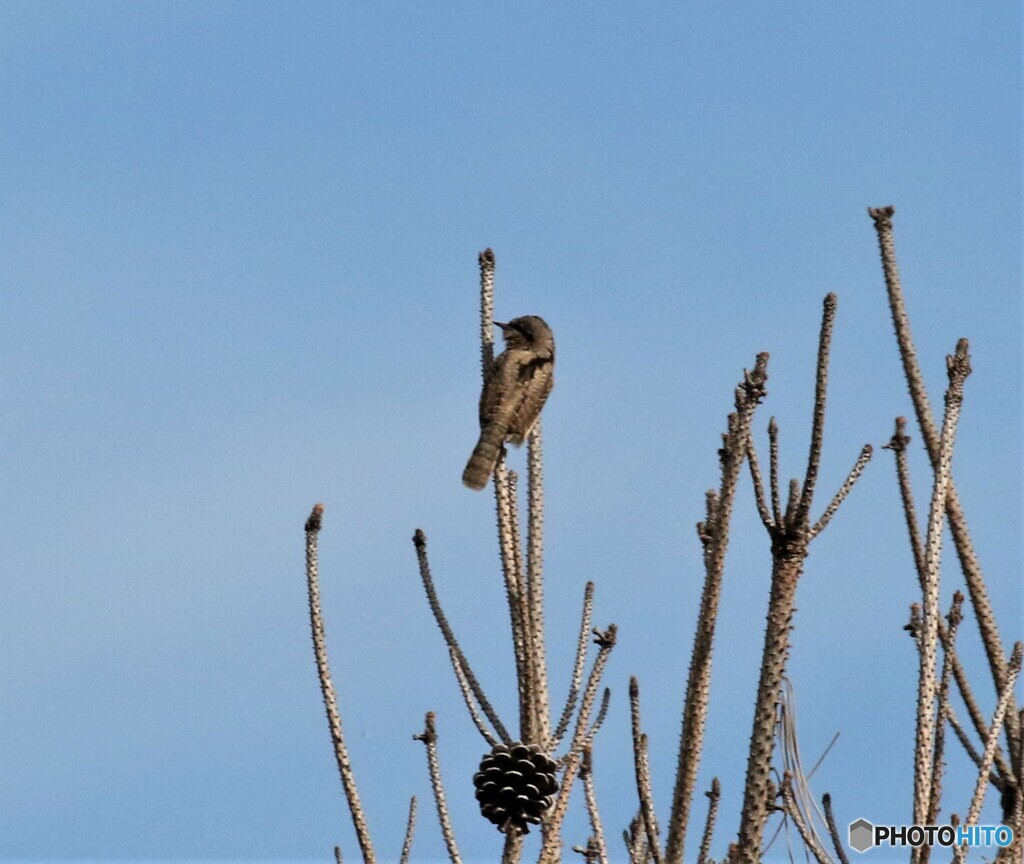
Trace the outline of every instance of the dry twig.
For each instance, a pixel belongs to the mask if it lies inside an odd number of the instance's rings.
[[[436,744],[437,737],[435,725],[435,712],[427,712],[425,719],[425,728],[423,732],[413,735],[414,740],[419,740],[423,742],[426,748],[428,766],[439,822],[448,852],[449,860],[454,864],[461,864],[461,859],[451,825],[440,771],[440,767]]]
[[[376,860],[370,835],[356,785],[355,777],[343,733],[341,716],[337,703],[336,693],[331,677],[326,647],[325,630],[321,609],[318,572],[318,553],[317,538],[322,525],[323,504],[315,504],[305,526],[306,542],[306,565],[309,611],[316,664],[336,759],[344,790],[363,858],[364,864],[375,864]]]

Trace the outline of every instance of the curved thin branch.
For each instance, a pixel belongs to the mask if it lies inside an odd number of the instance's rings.
[[[414,834],[417,808],[417,799],[413,795],[410,800],[410,804],[402,850],[400,855],[399,864],[408,864]]]
[[[590,631],[593,606],[594,585],[593,581],[588,581],[585,588],[581,621],[576,654],[568,696],[559,722],[552,736],[547,743],[545,750],[550,753],[558,747],[569,725],[582,683]]]
[[[432,578],[427,555],[427,539],[423,530],[417,529],[413,539],[416,551],[421,579],[424,586],[431,611],[449,649],[455,657],[476,700],[504,743],[511,743],[512,739],[485,695],[460,646],[440,604]]]
[[[341,716],[337,703],[336,693],[331,677],[326,647],[325,628],[321,610],[318,573],[318,549],[317,538],[322,524],[323,504],[315,504],[305,526],[306,540],[306,565],[309,611],[316,664],[336,759],[350,812],[362,854],[364,864],[375,864],[376,860],[371,838],[357,789],[355,778],[343,733]]]

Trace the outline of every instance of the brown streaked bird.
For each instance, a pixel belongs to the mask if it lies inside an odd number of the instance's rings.
[[[493,362],[485,377],[479,408],[481,431],[479,440],[463,473],[463,483],[471,489],[480,490],[484,488],[498,461],[505,441],[520,447],[536,422],[553,385],[555,350],[553,332],[542,318],[533,315],[516,318],[507,323],[494,322],[502,329],[506,348]]]

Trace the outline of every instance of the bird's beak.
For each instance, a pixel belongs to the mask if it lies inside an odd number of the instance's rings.
[[[494,325],[499,327],[506,330],[509,325],[506,323],[499,322],[497,321],[493,321]]]

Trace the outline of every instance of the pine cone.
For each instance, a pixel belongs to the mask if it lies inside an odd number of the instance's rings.
[[[535,744],[525,745],[519,741],[510,745],[500,744],[482,758],[480,768],[473,779],[482,814],[504,833],[529,833],[528,823],[539,823],[542,815],[551,805],[558,787],[556,763]]]

